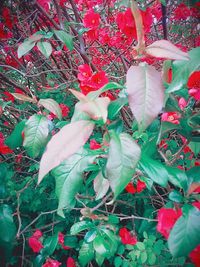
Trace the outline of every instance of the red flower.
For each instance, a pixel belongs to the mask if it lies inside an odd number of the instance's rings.
[[[199,245],[189,254],[190,260],[191,258],[192,263],[194,263],[195,267],[200,267],[200,245]]]
[[[32,248],[33,252],[37,252],[36,253],[40,252],[40,251],[43,247],[43,246],[41,242],[38,238],[32,236],[32,237],[29,238],[28,241],[30,247]]]
[[[191,204],[200,210],[200,202],[198,201],[194,202]],[[194,192],[198,189],[200,189],[200,187],[198,187]]]
[[[42,267],[59,267],[61,264],[59,261],[51,259],[52,258],[48,258],[45,264],[42,265]]]
[[[189,94],[195,98],[195,100],[200,100],[200,71],[196,71],[192,73],[188,80],[187,86],[189,89]]]
[[[78,79],[81,81],[88,81],[89,79],[92,75],[92,71],[91,67],[87,64],[82,64],[84,65],[79,65],[78,70],[79,70]]]
[[[137,243],[137,239],[136,236],[133,236],[130,231],[126,230],[128,229],[124,227],[125,228],[121,228],[119,232],[119,235],[121,239],[121,242],[126,245],[126,244],[131,245],[135,245]]]
[[[76,263],[74,259],[72,257],[68,257],[66,264],[66,267],[76,267]]]
[[[93,150],[100,149],[101,147],[101,146],[95,139],[91,139],[90,142],[90,149]]]
[[[12,151],[8,146],[4,145],[1,145],[0,148],[0,153],[3,154],[9,154],[13,153],[13,149]]]
[[[4,101],[10,101],[14,102],[15,98],[14,97],[11,93],[7,92],[3,92],[3,93],[6,97],[3,98]]]
[[[60,105],[59,103],[60,109],[61,107],[62,115],[63,117],[67,117],[70,111],[69,106],[68,108],[65,104],[61,103]]]
[[[100,16],[97,12],[96,14],[93,10],[91,11],[91,10],[87,12],[89,13],[86,13],[83,19],[83,22],[85,27],[90,29],[94,29],[98,28],[100,21]]]
[[[170,122],[174,124],[178,124],[180,123],[178,119],[181,117],[177,112],[166,112],[162,114],[161,119],[163,121],[165,121]]]
[[[91,78],[89,85],[90,86],[96,89],[98,89],[102,87],[103,86],[108,83],[109,80],[108,79],[105,72],[103,71],[99,71],[101,72],[98,72],[94,74],[93,75]]]
[[[133,37],[135,39],[137,38],[136,31],[136,29],[133,14],[132,16],[132,12],[130,8],[128,8],[125,12],[119,13],[118,14],[116,20],[116,22],[120,30],[128,37]]]
[[[179,4],[181,5],[178,5],[174,12],[174,19],[178,20],[181,19],[185,20],[186,19],[191,15],[191,12],[189,8],[183,3]]]
[[[128,193],[135,194],[137,191],[133,184],[131,182],[129,183],[128,184],[125,188],[125,189]]]
[[[143,191],[146,187],[146,186],[145,182],[144,182],[140,180],[138,180],[137,183],[137,188],[136,186],[137,193],[139,193]]]
[[[33,234],[33,238],[34,237],[38,239],[42,237],[43,235],[41,231],[37,229]]]
[[[158,218],[157,231],[161,233],[166,239],[169,237],[170,232],[176,221],[182,214],[182,212],[180,208],[178,211],[173,210],[175,209],[167,208],[161,208],[158,212]]]
[[[64,245],[64,234],[60,232],[59,231],[58,238],[58,242],[62,247],[65,251],[66,250],[70,249],[70,247]]]
[[[50,4],[51,0],[37,0],[37,2],[41,7],[45,9],[46,12],[48,12],[50,8]]]
[[[167,149],[168,145],[165,141],[164,139],[162,140],[161,141],[159,145],[159,148],[162,148]]]
[[[21,94],[24,95],[26,94],[20,89],[18,88],[15,88],[15,93]]]

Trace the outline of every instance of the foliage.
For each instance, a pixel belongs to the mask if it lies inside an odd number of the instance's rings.
[[[82,266],[113,266],[117,267],[168,266],[199,266],[200,252],[200,153],[200,52],[198,31],[199,7],[198,1],[159,1],[47,0],[25,1],[2,1],[0,23],[1,48],[0,53],[0,74],[1,80],[0,101],[0,261],[2,266],[69,267]]]

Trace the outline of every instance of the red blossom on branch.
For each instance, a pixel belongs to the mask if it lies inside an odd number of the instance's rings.
[[[59,267],[61,264],[59,261],[51,259],[52,258],[48,258],[45,264],[42,265],[42,267]]]
[[[195,98],[195,100],[200,100],[200,71],[196,71],[192,73],[188,80],[187,86],[189,90],[189,94]]]
[[[76,263],[74,259],[72,257],[68,257],[66,264],[66,267],[76,267]]]
[[[133,235],[132,234],[129,230],[128,232],[128,229],[124,227],[123,229],[122,227],[119,231],[119,235],[121,239],[121,241],[124,245],[128,244],[126,245],[135,245],[137,242],[137,237]]]
[[[176,112],[166,112],[161,115],[161,120],[164,121],[169,122],[175,124],[180,124],[179,120],[181,116]]]
[[[200,245],[198,245],[189,255],[190,258],[192,262],[195,266],[196,267],[200,267]]]
[[[177,220],[182,214],[181,208],[177,211],[173,209],[169,208],[162,208],[158,211],[158,215],[157,220],[158,218],[157,231],[159,232],[167,239],[169,236],[171,230]]]

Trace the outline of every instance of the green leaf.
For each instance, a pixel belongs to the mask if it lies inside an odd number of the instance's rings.
[[[47,256],[49,256],[53,254],[57,246],[58,242],[58,234],[55,234],[55,235],[48,237],[47,237],[43,243],[44,248],[41,250],[41,254]]]
[[[44,42],[38,42],[37,45],[38,48],[41,53],[47,58],[49,58],[52,52],[52,47],[50,43],[48,42],[42,41]]]
[[[47,99],[40,99],[38,103],[39,104],[41,105],[51,112],[55,115],[61,120],[62,118],[62,113],[61,109],[59,105],[54,99],[49,98]]]
[[[100,235],[96,236],[96,237],[93,242],[93,246],[97,254],[98,254],[104,257],[108,256],[109,252],[109,248],[108,243],[106,243],[104,238]]]
[[[127,73],[127,91],[128,95],[129,105],[134,116],[138,123],[138,127],[140,132],[145,130],[152,122],[158,115],[162,108],[164,103],[164,89],[162,80],[161,73],[157,71],[154,67],[146,64],[142,64],[144,65],[130,67]]]
[[[35,42],[31,40],[27,40],[25,41],[21,44],[19,46],[17,51],[18,57],[19,58],[20,58],[26,54],[35,46]]]
[[[139,162],[141,152],[140,148],[136,142],[132,138],[132,137],[125,133],[121,133],[120,136],[113,132],[111,132],[111,138],[108,157],[106,168],[107,177],[110,183],[111,188],[114,193],[115,198],[122,192],[133,176],[138,160]]]
[[[82,222],[78,222],[74,224],[73,224],[70,230],[70,234],[73,235],[75,235],[82,231],[89,229],[95,226],[94,225],[94,224],[88,221],[80,221]]]
[[[177,168],[169,167],[171,166],[166,166],[167,172],[168,170],[168,175],[169,175],[168,177],[170,182],[174,185],[179,187],[180,188],[181,188],[186,192],[188,188],[188,180],[187,176],[184,171]]]
[[[122,258],[118,256],[119,257],[115,257],[114,260],[114,267],[120,267],[122,263]]]
[[[87,97],[92,100],[96,99],[97,98],[103,93],[110,90],[117,89],[122,89],[125,87],[119,84],[114,82],[109,82],[111,83],[108,83],[99,89],[100,90],[93,91],[87,94]]]
[[[58,214],[63,217],[64,217],[64,215],[62,209],[65,208],[68,210],[72,209],[75,205],[76,201],[75,196],[81,189],[83,185],[83,180],[82,175],[86,168],[92,163],[95,158],[95,156],[88,155],[87,151],[80,149],[77,153],[68,158],[67,160],[63,162],[56,168],[52,171],[52,175],[55,177],[56,183],[56,194],[59,199]]]
[[[180,192],[179,192],[175,190],[174,190],[170,192],[169,197],[170,200],[178,203],[183,202],[183,197]]]
[[[40,183],[45,175],[54,168],[56,167],[65,160],[75,153],[85,144],[92,133],[94,127],[94,123],[90,121],[86,121],[82,120],[68,124],[61,129],[58,133],[54,135],[48,144],[45,153],[44,153],[40,162],[40,167],[38,179],[38,183]],[[79,184],[80,178],[77,177],[76,183]]]
[[[126,98],[119,98],[116,100],[111,102],[108,107],[108,118],[112,120],[115,118],[122,108],[122,107],[128,103],[128,99]]]
[[[140,242],[137,242],[136,245],[137,249],[142,251],[145,250],[145,246],[144,243]]]
[[[153,265],[156,263],[156,255],[154,253],[150,253],[148,256],[148,264]]]
[[[13,221],[13,217],[11,207],[5,204],[2,204],[0,208],[0,244],[5,243],[10,243],[10,245],[12,245],[11,243],[13,242],[16,234],[16,227]]]
[[[199,56],[200,58],[200,47],[198,47],[193,49],[189,52],[190,60],[188,61],[174,61],[172,64],[173,73],[173,77],[172,81],[166,91],[166,93],[174,92],[179,90],[185,87],[187,83],[189,77],[191,73],[199,69],[200,67]]]
[[[148,177],[156,183],[164,187],[167,185],[168,179],[168,173],[164,165],[163,165],[158,161],[152,159],[147,156],[142,155],[142,157],[139,163],[140,168],[145,172]]]
[[[193,152],[195,156],[199,156],[198,155],[200,152],[200,142],[190,142],[189,145],[188,145]]]
[[[194,167],[190,169],[186,172],[187,174],[187,176],[190,182],[192,183],[192,182],[196,183],[200,183],[200,168],[197,166]]]
[[[95,229],[93,229],[89,231],[85,234],[84,240],[88,243],[92,242],[96,236],[97,234],[97,230]]]
[[[185,214],[178,219],[170,233],[170,235],[168,239],[168,244],[171,254],[175,257],[183,256],[187,256],[199,243],[200,239],[200,211],[193,207],[191,207],[187,214]]]
[[[84,267],[85,266],[94,258],[94,249],[92,243],[88,243],[84,242],[83,243],[79,251],[79,256],[78,258],[81,265],[82,266]]]
[[[107,192],[109,188],[109,181],[103,177],[103,176],[102,172],[99,172],[99,173],[94,180],[93,185],[94,183],[94,189],[96,193],[96,198],[94,199],[98,200],[105,196],[105,195]]]
[[[16,148],[21,146],[23,142],[22,133],[24,129],[26,121],[27,120],[22,120],[22,121],[18,123],[15,127],[15,128],[12,132],[10,136],[6,138],[5,144],[11,148],[12,149],[16,149]]]
[[[54,32],[58,39],[65,44],[70,51],[72,51],[74,47],[73,44],[73,39],[72,35],[69,34],[62,30],[55,30]]]
[[[48,132],[49,134],[48,125],[48,120],[45,116],[34,114],[36,115],[31,116],[27,122],[26,122],[24,130],[24,140],[23,145],[25,148],[29,156],[34,158],[38,156],[43,148],[44,148],[48,140]]]
[[[147,253],[148,252],[144,251],[142,252],[141,252],[140,256],[140,260],[143,265],[147,260]]]

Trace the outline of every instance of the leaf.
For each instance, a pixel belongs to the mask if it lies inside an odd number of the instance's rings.
[[[43,42],[38,42],[37,45],[38,48],[41,53],[47,58],[49,58],[52,52],[52,47],[50,43],[49,42],[41,41]]]
[[[127,90],[130,108],[139,125],[140,132],[141,131],[145,130],[150,123],[155,119],[161,110],[163,106],[164,98],[164,90],[162,82],[161,75],[154,67],[145,64],[138,66],[133,66],[128,70],[127,77]]]
[[[96,193],[96,198],[94,199],[98,200],[105,196],[105,195],[107,192],[109,188],[109,181],[103,177],[102,172],[99,172],[99,173],[94,180],[93,184],[94,186],[94,190]]]
[[[3,242],[9,243],[11,244],[14,240],[16,233],[16,227],[13,221],[12,211],[10,207],[11,206],[5,205],[7,204],[2,204],[0,208],[0,244]]]
[[[21,44],[19,46],[17,52],[18,58],[20,58],[26,54],[35,46],[35,42],[30,40],[27,40],[25,41]]]
[[[102,97],[95,99],[95,100],[82,103],[78,106],[79,110],[80,110],[85,113],[89,115],[93,120],[103,120],[103,121],[105,124],[107,120],[108,110],[108,106],[110,102],[110,99],[107,97]]]
[[[12,149],[16,149],[16,148],[21,146],[23,142],[22,136],[22,132],[23,132],[25,126],[26,120],[22,120],[22,121],[18,123],[15,127],[15,128],[12,132],[10,136],[9,135],[5,141],[5,144],[11,148]]]
[[[11,93],[16,99],[27,102],[34,103],[36,104],[37,102],[37,100],[28,96],[18,93]]]
[[[188,146],[189,146],[192,151],[194,152],[195,156],[199,156],[198,155],[200,152],[200,142],[190,142]]]
[[[84,102],[88,102],[89,100],[89,98],[82,93],[78,91],[73,89],[69,89],[69,90],[79,101]]]
[[[65,44],[70,51],[72,51],[74,47],[73,44],[73,39],[72,35],[69,34],[62,30],[54,30],[54,32],[58,39]]]
[[[169,167],[171,166],[166,166],[166,168],[168,172],[169,177],[168,175],[169,180],[173,185],[177,186],[182,189],[186,192],[188,188],[188,180],[187,176],[184,171],[181,170],[177,168]]]
[[[31,116],[27,122],[26,122],[24,130],[24,140],[23,145],[26,149],[27,152],[29,156],[34,158],[38,156],[43,148],[44,148],[47,142],[48,138],[49,129],[48,128],[48,120],[45,116],[34,114],[36,115]]]
[[[190,61],[174,61],[172,64],[173,73],[173,77],[172,81],[166,91],[166,93],[169,93],[177,91],[185,87],[187,83],[189,77],[191,73],[197,70],[199,70],[200,66],[200,60],[199,62],[200,52],[200,47],[199,47],[192,49],[189,53]]]
[[[168,173],[164,165],[163,165],[158,161],[152,159],[147,156],[142,155],[142,158],[140,159],[139,166],[146,174],[148,177],[156,183],[164,187],[167,185],[168,179]]]
[[[171,231],[168,239],[168,243],[169,249],[171,253],[174,257],[186,256],[199,244],[200,236],[200,211],[193,207],[187,212],[189,213],[185,214],[178,219],[175,224]]]
[[[93,246],[97,254],[102,255],[100,256],[106,257],[109,253],[109,247],[107,243],[106,243],[104,238],[100,235],[96,236],[96,237],[93,242]]]
[[[92,100],[96,99],[98,97],[103,93],[110,90],[117,89],[122,89],[125,87],[119,84],[114,82],[109,82],[111,83],[108,83],[99,89],[100,90],[93,91],[87,94],[87,97]]]
[[[84,242],[83,243],[79,251],[79,256],[78,258],[81,265],[82,266],[84,267],[85,266],[94,258],[94,249],[92,243],[88,243]]]
[[[80,232],[91,228],[94,227],[94,224],[88,221],[80,221],[82,222],[78,222],[73,225],[72,226],[70,230],[70,234],[72,235],[76,235]]]
[[[61,109],[59,105],[54,99],[49,98],[47,99],[40,99],[38,103],[39,104],[41,105],[51,112],[55,115],[61,120],[62,118],[62,113]]]
[[[58,242],[58,234],[55,234],[55,235],[47,237],[43,243],[44,248],[41,250],[41,254],[47,256],[45,257],[52,255],[54,252],[57,246]]]
[[[52,171],[52,175],[55,177],[56,183],[56,194],[59,200],[58,213],[60,216],[64,217],[63,210],[64,207],[68,210],[72,209],[75,205],[76,201],[75,197],[78,192],[82,189],[83,184],[83,180],[82,175],[86,168],[94,161],[95,157],[95,156],[88,155],[87,151],[81,148],[78,152],[69,157],[68,159],[63,162],[56,168]]]
[[[163,58],[175,60],[189,60],[189,56],[188,53],[184,52],[170,42],[166,40],[159,40],[146,47],[145,52],[146,50],[146,53],[152,56],[159,58]]]
[[[56,134],[52,138],[48,144],[45,152],[42,157],[40,164],[40,167],[38,179],[38,185],[42,181],[43,177],[51,170],[56,167],[65,160],[72,155],[77,152],[79,148],[85,144],[90,136],[94,128],[94,123],[90,121],[85,121],[80,121],[74,122],[65,126]]]
[[[108,118],[112,120],[114,119],[122,108],[122,107],[128,103],[128,99],[124,97],[122,98],[118,98],[118,99],[111,102],[110,103],[108,107]]]
[[[108,157],[106,168],[106,174],[113,192],[114,192],[115,198],[119,195],[130,181],[135,171],[135,168],[140,158],[141,151],[138,145],[132,138],[132,137],[125,133],[121,133],[120,136],[113,132],[111,132],[111,138]]]

